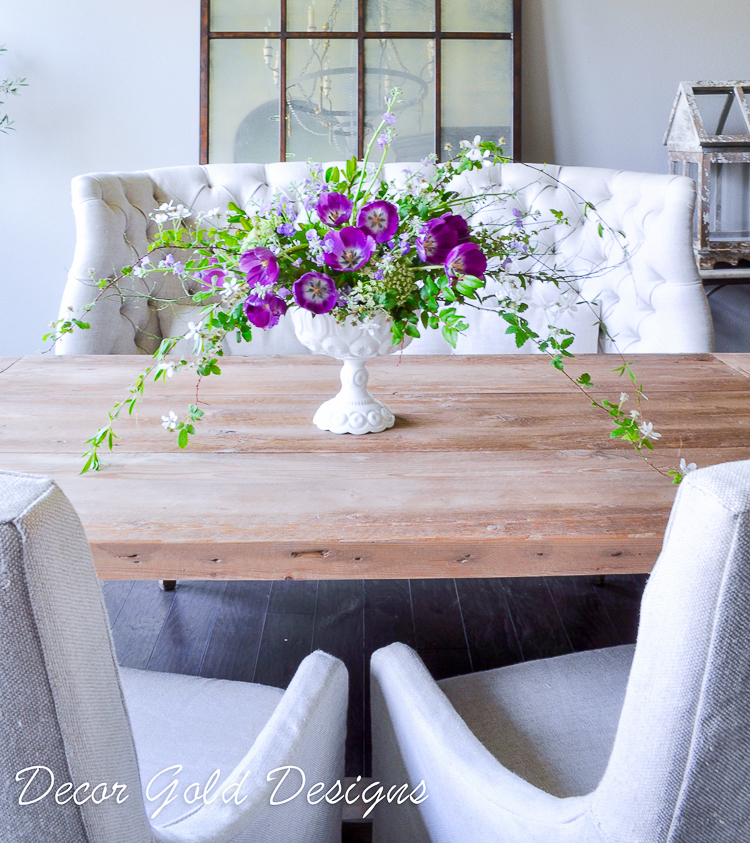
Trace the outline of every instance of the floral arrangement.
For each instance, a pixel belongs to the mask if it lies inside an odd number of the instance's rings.
[[[564,367],[574,335],[552,325],[543,337],[530,328],[522,293],[532,281],[547,281],[577,293],[572,278],[540,262],[538,235],[549,226],[568,224],[561,212],[552,211],[552,219],[526,218],[517,210],[508,222],[470,227],[465,217],[508,197],[494,189],[470,199],[457,192],[454,181],[461,173],[503,162],[502,144],[476,138],[462,142],[456,156],[441,164],[430,155],[416,172],[405,171],[400,183],[381,181],[380,176],[395,129],[398,89],[393,90],[362,162],[352,158],[340,168],[310,164],[310,176],[293,189],[294,196],[277,195],[270,204],[247,211],[231,203],[223,221],[219,209],[200,215],[175,202],[165,203],[151,215],[159,230],[147,254],[123,269],[117,278],[98,281],[99,295],[136,295],[121,290],[119,282],[129,275],[144,278],[154,272],[169,271],[181,279],[186,299],[201,306],[201,321],[189,323],[185,335],[164,339],[149,366],[131,387],[127,398],[111,408],[108,422],[88,442],[83,472],[101,468],[100,447],[113,447],[113,425],[124,409],[133,414],[149,376],[166,381],[182,368],[194,368],[199,378],[219,374],[224,338],[234,335],[238,341],[251,341],[255,331],[272,330],[291,306],[363,324],[382,311],[391,316],[394,345],[427,330],[439,330],[451,345],[470,326],[459,310],[466,306],[496,311],[519,348],[530,341],[597,407],[610,415],[613,425],[611,436],[629,441],[642,456],[660,436],[642,416],[643,390],[625,359],[615,371],[630,378],[636,393],[636,409],[625,410],[626,393],[616,402],[593,398],[589,374],[573,378]],[[203,412],[196,402],[182,419],[173,411],[162,417],[163,428],[176,434],[180,448],[186,447]],[[56,339],[73,330],[88,328],[84,313],[60,318],[46,338]],[[170,357],[182,339],[193,341],[193,355]],[[683,461],[679,470],[662,472],[678,482],[690,467]],[[599,233],[622,237],[599,221]],[[369,163],[376,146],[380,149],[380,163]],[[593,206],[581,199],[587,213],[597,213]]]

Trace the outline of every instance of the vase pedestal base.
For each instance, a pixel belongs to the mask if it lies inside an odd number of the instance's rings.
[[[339,434],[348,433],[355,435],[380,432],[393,426],[396,418],[386,405],[372,396],[367,387],[369,376],[366,366],[366,360],[345,358],[341,370],[341,389],[338,394],[321,405],[313,416],[313,423],[320,429]]]

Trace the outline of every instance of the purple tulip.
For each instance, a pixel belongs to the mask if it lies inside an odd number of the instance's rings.
[[[201,286],[205,289],[209,289],[217,287],[223,287],[227,274],[224,270],[217,266],[210,266],[209,268],[204,270],[199,273],[199,277],[201,280]]]
[[[317,205],[317,211],[320,218],[323,223],[330,227],[338,227],[349,220],[353,207],[353,203],[345,195],[338,193],[322,193]]]
[[[247,274],[247,280],[251,287],[271,285],[275,282],[279,274],[279,267],[276,257],[273,252],[266,248],[257,247],[241,255],[239,261],[239,269]]]
[[[429,221],[416,241],[416,249],[421,260],[427,263],[443,263],[451,249],[458,245],[468,242],[470,234],[468,225],[462,216],[447,213],[440,217]]]
[[[337,302],[338,296],[334,281],[327,275],[312,271],[301,276],[293,285],[294,298],[299,306],[316,314],[326,313],[333,309]]]
[[[287,304],[283,299],[271,292],[270,287],[256,287],[243,304],[243,309],[249,323],[258,328],[266,330],[272,328],[278,324],[280,317],[287,311]]]
[[[329,267],[341,271],[356,271],[366,264],[374,252],[375,242],[373,238],[357,228],[351,227],[346,227],[338,231],[329,231],[324,238],[324,261]]]
[[[475,243],[463,243],[453,248],[448,254],[445,260],[445,269],[447,274],[452,280],[460,276],[470,275],[478,278],[482,278],[487,266],[487,258]]]
[[[363,206],[358,215],[357,224],[360,229],[372,236],[377,243],[386,242],[392,238],[398,227],[399,223],[398,210],[394,205],[386,201],[379,200],[371,202]]]

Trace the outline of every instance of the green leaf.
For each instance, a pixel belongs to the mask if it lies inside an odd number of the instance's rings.
[[[187,428],[184,428],[180,430],[178,437],[178,445],[182,450],[187,446],[188,442],[188,436],[189,436]]]

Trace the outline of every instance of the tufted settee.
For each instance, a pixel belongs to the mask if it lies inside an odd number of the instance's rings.
[[[707,300],[693,260],[691,226],[695,196],[694,183],[687,178],[589,168],[504,164],[461,175],[454,186],[463,194],[481,197],[494,187],[513,192],[505,203],[486,201],[470,222],[512,220],[514,209],[549,221],[552,210],[564,212],[570,225],[548,227],[539,234],[539,260],[581,280],[575,282],[579,293],[596,304],[594,309],[575,304],[575,289],[565,299],[553,284],[535,284],[525,293],[530,323],[539,330],[551,322],[576,333],[575,352],[614,351],[611,340],[600,332],[596,317],[600,314],[620,351],[662,353],[708,352],[713,348],[713,332]],[[107,278],[145,252],[157,228],[148,213],[171,199],[199,213],[234,202],[245,209],[269,201],[277,191],[290,195],[291,185],[300,183],[308,176],[307,164],[294,162],[265,164],[223,164],[177,167],[130,173],[104,173],[79,176],[72,183],[77,232],[75,255],[62,301],[61,313],[92,301],[96,290],[91,279]],[[175,276],[163,272],[157,279],[127,279],[142,296],[102,299],[88,318],[92,329],[64,337],[57,345],[57,353],[154,353],[162,337],[181,335],[198,313]],[[494,313],[469,312],[470,331],[458,341],[456,353],[516,353],[514,342]],[[267,333],[257,331],[251,344],[227,342],[227,354],[308,353],[295,337],[287,316],[278,327]],[[437,332],[430,332],[407,348],[407,353],[453,353],[452,349]],[[386,164],[382,177],[403,181],[412,164]],[[592,204],[606,224],[626,237],[600,232],[598,214],[585,212],[584,199]]]

